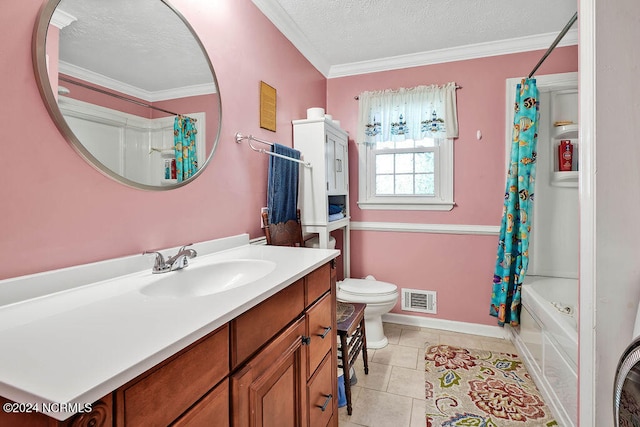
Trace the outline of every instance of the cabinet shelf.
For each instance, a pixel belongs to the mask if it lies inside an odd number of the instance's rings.
[[[579,173],[578,171],[557,171],[553,172],[551,184],[558,187],[578,187]]]
[[[559,126],[554,128],[554,138],[559,139],[578,139],[578,130],[579,128],[578,124],[571,124],[569,125]]]
[[[328,232],[333,231],[344,227],[348,225],[351,218],[347,216],[347,217],[337,220],[328,222],[327,224]]]
[[[553,167],[554,170],[551,177],[551,185],[558,187],[577,187],[579,179],[578,176],[578,166],[577,162],[579,146],[579,142],[578,138],[579,132],[579,127],[577,123],[560,126],[555,127],[553,131],[553,137],[556,141],[552,145]],[[573,148],[573,153],[572,170],[568,171],[560,171],[558,163],[557,152],[561,140],[572,140]]]

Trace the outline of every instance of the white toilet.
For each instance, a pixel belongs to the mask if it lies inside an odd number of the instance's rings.
[[[395,305],[398,299],[398,290],[396,285],[389,283],[375,280],[374,276],[368,276],[364,279],[356,279],[348,278],[338,283],[337,297],[338,301],[345,302],[354,302],[367,304],[365,311],[365,326],[366,332],[367,348],[377,349],[385,347],[388,343],[388,339],[384,334],[381,316],[389,312]]]

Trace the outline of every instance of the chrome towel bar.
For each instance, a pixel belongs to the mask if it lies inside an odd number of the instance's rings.
[[[235,135],[235,139],[236,143],[241,143],[243,139],[248,141],[248,146],[254,151],[269,155],[286,159],[295,162],[303,164],[305,167],[310,168],[312,167],[311,163],[269,151],[261,148],[257,148],[252,145],[250,141],[255,141],[271,146],[274,144],[268,141],[263,140],[255,137],[251,135],[242,135],[239,131]]]

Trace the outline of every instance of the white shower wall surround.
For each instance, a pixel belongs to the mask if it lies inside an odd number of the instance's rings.
[[[159,186],[173,181],[164,179],[164,159],[172,159],[174,142],[174,116],[149,119],[65,97],[59,97],[59,107],[73,132],[94,157],[110,169],[130,180],[149,185]],[[196,138],[198,159],[206,159],[204,144],[206,137],[201,123],[205,123],[205,113],[190,113],[189,116],[195,118],[198,131]]]
[[[573,427],[578,414],[578,383],[577,372],[578,342],[577,323],[579,308],[578,304],[579,212],[577,170],[566,173],[558,170],[558,144],[563,140],[571,140],[576,154],[579,146],[578,131],[578,92],[577,73],[536,76],[539,93],[539,109],[540,113],[538,133],[535,188],[529,251],[529,265],[522,291],[521,324],[512,330],[512,338],[528,369],[561,426]],[[513,123],[513,100],[515,96],[515,88],[521,79],[507,79],[507,110],[505,141],[507,151],[511,148]],[[558,308],[568,307],[573,310],[571,315],[561,312]],[[570,124],[561,127],[560,122]]]

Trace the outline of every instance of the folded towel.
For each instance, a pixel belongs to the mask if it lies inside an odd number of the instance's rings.
[[[342,205],[333,204],[329,204],[329,207],[328,212],[331,216],[331,214],[336,214],[344,211],[344,206]]]
[[[269,170],[267,194],[267,203],[269,219],[270,223],[275,224],[297,219],[298,174],[299,170],[299,163],[287,159],[274,156],[270,156],[269,163]],[[300,159],[301,155],[300,151],[280,144],[273,144],[271,151],[278,154],[291,158]]]
[[[334,221],[341,219],[345,217],[345,214],[341,212],[335,214],[331,214],[328,216],[328,220],[329,222]]]

